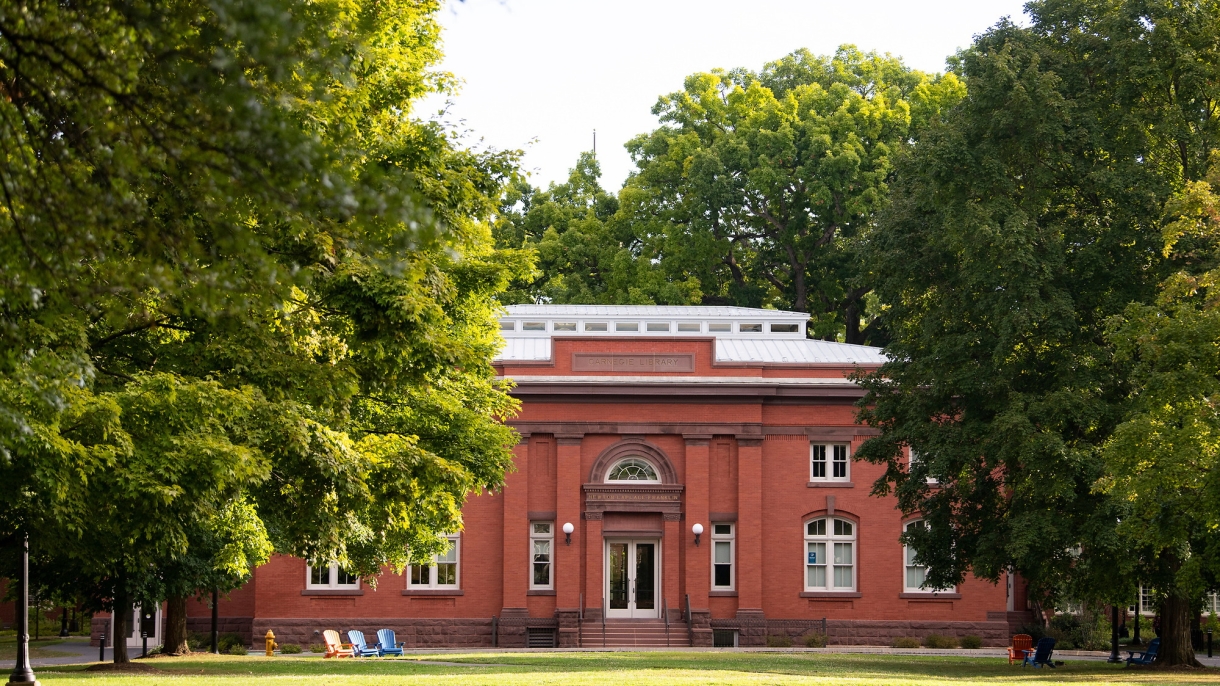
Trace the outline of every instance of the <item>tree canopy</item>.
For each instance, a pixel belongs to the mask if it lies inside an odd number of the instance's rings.
[[[70,569],[96,606],[121,610],[134,601],[239,583],[272,549],[322,563],[334,561],[367,578],[440,549],[444,533],[461,528],[460,507],[469,493],[500,486],[516,439],[499,420],[516,408],[488,364],[499,343],[494,324],[498,293],[530,268],[528,254],[494,248],[488,222],[501,188],[515,173],[515,153],[471,152],[442,127],[411,118],[411,101],[451,81],[431,67],[440,57],[435,2],[184,2],[34,3],[0,8],[0,155],[0,485],[0,530],[10,562],[21,533],[29,532],[36,566]]]
[[[870,271],[886,313],[890,361],[869,378],[861,417],[884,432],[864,444],[858,456],[889,466],[875,492],[895,491],[905,512],[921,512],[931,525],[905,535],[931,567],[930,585],[951,586],[968,570],[990,579],[1013,567],[1029,580],[1035,597],[1055,605],[1067,600],[1128,603],[1139,580],[1160,585],[1164,662],[1192,662],[1185,609],[1198,600],[1150,573],[1159,554],[1130,533],[1139,516],[1175,502],[1135,488],[1123,471],[1133,437],[1130,397],[1149,381],[1150,367],[1132,369],[1135,329],[1114,328],[1113,317],[1154,302],[1158,286],[1179,260],[1162,254],[1166,206],[1187,184],[1202,178],[1217,137],[1216,29],[1220,8],[1213,3],[1046,1],[1029,3],[1029,28],[1001,21],[955,60],[967,88],[967,98],[930,125],[912,151],[897,163],[890,204],[869,244]],[[906,445],[921,456],[914,468],[902,456]]]

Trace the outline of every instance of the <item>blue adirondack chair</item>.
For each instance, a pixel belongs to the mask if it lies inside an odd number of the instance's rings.
[[[396,655],[400,656],[404,655],[403,642],[396,642],[395,631],[388,629],[382,629],[377,632],[379,643],[381,656],[390,655]]]
[[[353,657],[374,657],[380,655],[380,650],[378,644],[374,644],[370,647],[366,642],[363,632],[359,630],[348,630],[349,641],[353,647]]]
[[[1149,642],[1146,650],[1142,652],[1128,651],[1128,658],[1125,660],[1128,665],[1136,664],[1137,665],[1149,665],[1153,663],[1159,649],[1160,639],[1156,638]]]
[[[1050,637],[1044,637],[1037,642],[1034,650],[1026,651],[1023,666],[1030,665],[1039,668],[1043,666],[1056,667],[1052,661],[1052,653],[1057,639]]]

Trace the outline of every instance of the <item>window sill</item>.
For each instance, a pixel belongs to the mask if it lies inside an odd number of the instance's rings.
[[[460,596],[464,595],[464,591],[460,589],[408,589],[401,592],[402,596]]]
[[[904,592],[899,594],[899,599],[928,600],[951,599],[962,599],[961,593],[953,592],[929,593],[920,592]]]
[[[858,598],[862,597],[862,593],[858,592],[840,591],[819,591],[815,592],[801,592],[798,597],[807,598],[827,598],[831,599],[842,598]]]
[[[709,592],[709,597],[738,597],[738,592],[734,590],[713,590]]]
[[[808,488],[854,488],[854,483],[849,481],[810,481],[806,483]]]
[[[360,596],[364,594],[363,589],[305,589],[300,592],[302,596]]]
[[[532,589],[527,591],[527,596],[555,596],[557,592],[553,589]]]

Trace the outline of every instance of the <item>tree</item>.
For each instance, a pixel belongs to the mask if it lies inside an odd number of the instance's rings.
[[[537,256],[536,272],[514,285],[503,302],[546,302],[576,304],[647,304],[678,305],[699,302],[700,294],[698,280],[672,281],[655,263],[655,257],[632,223],[619,215],[620,200],[600,187],[600,166],[591,152],[581,154],[566,183],[552,184],[545,190],[535,189],[522,180],[509,188],[503,199],[495,230],[497,243],[502,246],[534,251]]]
[[[449,80],[428,70],[439,57],[434,2],[347,3],[189,2],[38,4],[0,8],[0,155],[0,456],[0,536],[10,543],[30,531],[36,559],[59,561],[97,607],[116,610],[121,623],[129,606],[238,579],[266,554],[259,531],[277,550],[317,561],[338,561],[367,578],[441,548],[440,534],[460,528],[460,506],[470,492],[499,486],[511,460],[512,431],[497,421],[516,407],[488,363],[497,348],[495,295],[530,264],[523,253],[493,250],[486,220],[501,186],[515,170],[515,154],[462,152],[446,130],[410,119],[411,100]],[[173,412],[186,388],[200,404],[241,397],[241,411],[214,422],[206,412]],[[186,439],[211,436],[225,450]],[[225,454],[236,463],[209,471]]]
[[[742,69],[695,74],[686,79],[684,90],[662,97],[654,108],[663,126],[627,144],[638,168],[621,192],[623,218],[643,240],[673,283],[699,283],[704,302],[757,307],[765,305],[811,313],[811,334],[856,344],[870,339],[876,330],[860,324],[874,316],[865,299],[870,290],[859,251],[871,232],[874,214],[885,205],[894,157],[918,135],[927,121],[962,96],[963,87],[955,75],[931,76],[907,68],[896,58],[844,46],[832,57],[816,57],[803,49],[767,65],[758,74]]]
[[[1117,477],[1106,447],[1125,418],[1133,381],[1129,364],[1106,336],[1108,322],[1132,303],[1150,303],[1172,265],[1160,256],[1165,202],[1203,172],[1216,139],[1215,27],[1220,8],[1212,4],[1046,1],[1028,4],[1032,24],[1026,29],[1001,21],[955,60],[967,86],[968,97],[931,126],[897,167],[891,202],[869,244],[870,268],[885,313],[890,361],[868,378],[860,418],[883,431],[862,446],[857,457],[888,466],[874,491],[894,491],[904,512],[921,512],[932,526],[904,535],[930,567],[930,586],[951,586],[968,571],[993,580],[1013,568],[1051,608],[1067,597],[1091,602],[1128,603],[1150,551],[1129,536],[1132,501],[1104,485]],[[1162,663],[1193,662],[1180,631],[1164,635]],[[1161,599],[1161,615],[1185,624],[1182,606]],[[908,445],[921,459],[910,471],[902,451]]]
[[[1103,448],[1106,471],[1097,488],[1125,505],[1119,532],[1139,554],[1137,572],[1142,582],[1153,588],[1162,609],[1160,634],[1177,652],[1170,662],[1198,665],[1189,637],[1206,592],[1217,588],[1220,575],[1220,545],[1213,534],[1220,523],[1220,417],[1212,400],[1220,389],[1220,357],[1216,354],[1220,335],[1220,312],[1215,292],[1220,254],[1220,161],[1213,150],[1213,165],[1207,178],[1189,183],[1166,204],[1170,220],[1165,227],[1165,252],[1185,267],[1165,280],[1155,303],[1133,303],[1111,320],[1109,334],[1121,360],[1132,364],[1128,413]]]

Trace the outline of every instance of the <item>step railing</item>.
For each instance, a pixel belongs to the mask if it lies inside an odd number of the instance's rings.
[[[603,601],[603,606],[601,614],[601,624],[603,643],[603,648],[607,647],[606,646],[606,615],[607,613],[606,608],[607,604],[604,596]]]
[[[578,647],[583,647],[583,623],[584,607],[583,592],[579,596],[578,630]]]
[[[685,613],[685,617],[688,629],[688,640],[693,648],[693,622],[689,594],[685,594],[685,600],[686,608]]]
[[[670,648],[670,625],[667,606],[667,601],[663,596],[663,606],[662,610],[665,624],[666,640],[666,646]]]

